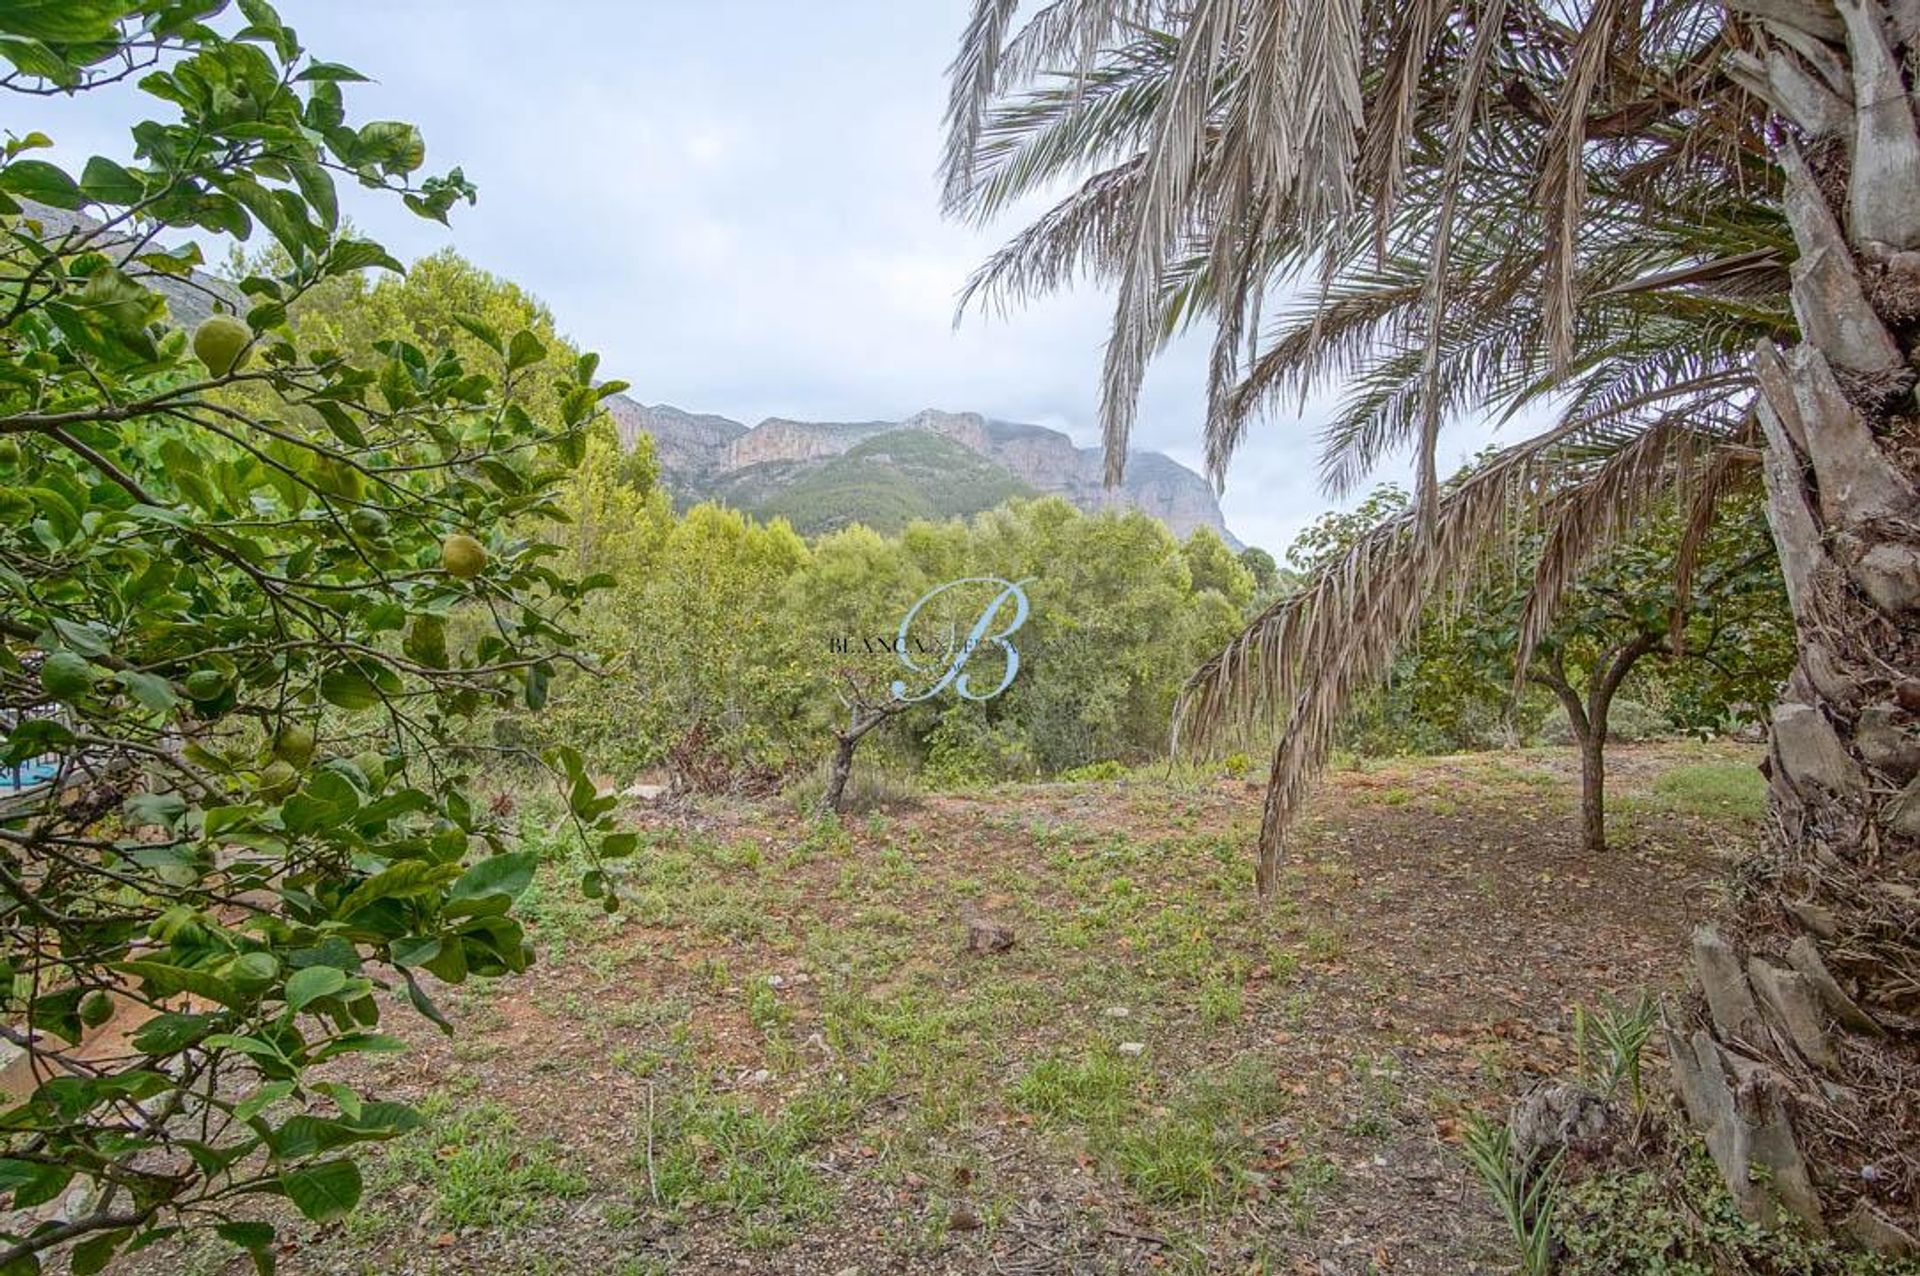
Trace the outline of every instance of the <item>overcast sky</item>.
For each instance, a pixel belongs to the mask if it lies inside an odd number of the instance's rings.
[[[635,398],[756,422],[769,415],[832,420],[899,418],[927,406],[1042,423],[1095,443],[1100,358],[1111,302],[1092,289],[1003,318],[952,323],[954,296],[970,270],[1012,225],[980,233],[941,220],[935,179],[947,64],[963,24],[968,0],[543,0],[281,0],[278,7],[316,57],[352,64],[378,82],[349,87],[349,119],[404,118],[424,129],[431,171],[458,164],[481,189],[478,206],[456,210],[450,231],[407,214],[394,200],[345,199],[350,216],[404,260],[448,245],[542,297],[571,338],[603,355],[603,374],[632,381]],[[1279,554],[1295,532],[1330,504],[1315,485],[1313,412],[1271,420],[1256,432],[1232,468],[1222,505],[1230,528]],[[1135,446],[1160,449],[1198,470],[1204,343],[1191,341],[1165,357],[1148,381]],[[129,100],[100,92],[71,103],[33,103],[64,157],[90,150],[125,156]],[[1478,449],[1478,433],[1448,446],[1448,462]]]

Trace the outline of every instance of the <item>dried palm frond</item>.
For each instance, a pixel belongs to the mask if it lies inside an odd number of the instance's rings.
[[[1393,450],[1411,449],[1421,481],[1417,510],[1383,525],[1258,619],[1188,684],[1176,714],[1176,746],[1278,738],[1261,838],[1261,884],[1270,888],[1287,819],[1325,758],[1345,705],[1383,675],[1424,612],[1498,567],[1532,573],[1523,647],[1531,647],[1580,568],[1656,504],[1690,492],[1696,508],[1738,477],[1753,390],[1744,366],[1751,343],[1792,331],[1781,287],[1787,236],[1756,139],[1757,106],[1727,71],[1727,53],[1744,39],[1715,0],[1096,0],[1054,0],[1016,32],[998,0],[976,0],[975,21],[956,69],[948,170],[950,206],[985,217],[1062,176],[1095,170],[970,280],[966,300],[1001,305],[1093,275],[1118,291],[1103,373],[1101,413],[1109,482],[1119,478],[1145,364],[1176,330],[1201,318],[1217,324],[1208,372],[1207,471],[1218,482],[1255,419],[1282,402],[1337,384],[1338,410],[1323,432],[1322,475],[1330,489],[1348,491]],[[1450,421],[1515,415],[1551,400],[1556,424],[1444,487],[1436,477],[1437,438]],[[1295,288],[1263,331],[1260,299]]]
[[[1429,609],[1464,598],[1493,571],[1511,570],[1522,555],[1544,539],[1527,605],[1530,615],[1548,615],[1574,580],[1577,566],[1656,503],[1712,478],[1719,455],[1738,448],[1745,436],[1693,431],[1677,422],[1641,432],[1596,462],[1595,442],[1584,423],[1569,422],[1494,456],[1445,490],[1430,508],[1431,527],[1422,529],[1419,508],[1395,516],[1361,537],[1298,590],[1270,606],[1188,681],[1175,707],[1172,749],[1202,752],[1276,739],[1260,835],[1258,881],[1263,894],[1272,891],[1290,821],[1325,764],[1349,705],[1380,682]]]
[[[1397,517],[1368,533],[1300,590],[1268,607],[1229,645],[1191,677],[1175,707],[1174,748],[1206,749],[1232,742],[1277,738],[1262,821],[1258,879],[1262,894],[1274,888],[1287,823],[1332,749],[1337,728],[1353,698],[1379,681],[1427,608],[1445,589],[1474,572],[1518,526],[1520,513],[1538,501],[1541,484],[1551,480],[1553,435],[1509,449],[1438,500],[1429,510],[1430,529],[1422,534],[1415,511]]]

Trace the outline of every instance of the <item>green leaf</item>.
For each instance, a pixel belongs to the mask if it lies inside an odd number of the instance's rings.
[[[331,175],[317,163],[298,161],[288,165],[301,194],[318,215],[322,226],[331,232],[337,227],[339,218],[336,188]]]
[[[431,962],[440,954],[442,941],[438,937],[424,936],[411,936],[391,941],[389,948],[391,960],[397,966],[421,966]]]
[[[281,820],[288,833],[296,836],[338,828],[354,821],[361,810],[361,796],[351,781],[331,770],[324,770],[313,775],[303,790],[283,802]]]
[[[449,893],[449,903],[501,895],[516,898],[531,885],[538,865],[538,855],[531,852],[518,852],[492,856],[478,862],[457,880]]]
[[[359,1203],[363,1188],[361,1173],[352,1161],[342,1159],[324,1162],[291,1171],[279,1176],[279,1184],[290,1201],[312,1222],[328,1222],[344,1217]]]
[[[411,970],[401,967],[400,971],[406,984],[409,1001],[417,1011],[434,1023],[447,1036],[454,1035],[454,1027],[437,1005],[419,984]]]
[[[122,809],[126,823],[131,827],[158,826],[174,830],[188,810],[188,804],[182,796],[176,793],[159,793],[149,792],[135,795],[124,803]]]
[[[279,242],[297,257],[304,249],[318,248],[321,238],[318,228],[309,220],[307,204],[294,191],[269,189],[248,177],[229,178],[221,184],[226,193],[236,200],[272,233]]]
[[[267,1248],[275,1241],[275,1228],[264,1221],[238,1220],[218,1224],[215,1229],[218,1236],[239,1248],[250,1250]]]
[[[334,995],[347,986],[348,979],[344,972],[329,966],[310,966],[297,971],[286,983],[285,998],[290,1010],[298,1012],[316,1000]]]
[[[69,1269],[73,1276],[92,1276],[104,1270],[113,1257],[132,1234],[132,1228],[117,1228],[97,1234],[75,1245],[69,1255]]]
[[[379,244],[369,240],[342,239],[335,243],[328,253],[326,267],[328,273],[347,273],[371,267],[377,267],[399,274],[405,274],[404,267]]]
[[[38,40],[0,36],[0,56],[11,62],[22,74],[47,80],[63,86],[73,86],[79,76],[75,67]],[[0,203],[7,205],[6,212],[20,211],[12,201],[0,195]]]
[[[65,43],[89,43],[105,41],[115,35],[115,22],[135,9],[136,5],[120,0],[8,0],[0,9],[0,31],[42,40]]]
[[[233,1108],[234,1118],[243,1123],[251,1121],[262,1112],[289,1096],[295,1088],[291,1081],[281,1080],[267,1083]]]
[[[143,980],[149,993],[156,998],[168,998],[184,992],[225,1005],[235,1005],[239,999],[233,987],[224,980],[204,970],[176,965],[162,961],[137,960],[117,964],[115,968]]]
[[[133,1043],[138,1050],[152,1054],[172,1054],[185,1049],[203,1039],[221,1023],[223,1016],[211,1014],[186,1014],[168,1011],[144,1023],[134,1034]]]
[[[397,176],[416,171],[425,161],[425,144],[418,129],[411,124],[389,121],[377,121],[363,126],[358,133],[358,162],[376,164],[384,173]]]
[[[320,688],[322,697],[335,706],[351,711],[361,711],[377,707],[382,701],[381,696],[371,680],[358,669],[344,665],[323,675]]]
[[[145,193],[145,185],[138,176],[115,162],[96,155],[85,164],[78,188],[91,200],[109,205],[131,205],[141,200]]]
[[[0,170],[0,188],[12,194],[63,209],[71,210],[81,208],[87,201],[77,184],[64,170],[46,161],[28,159],[17,160]]]
[[[417,860],[404,860],[367,879],[343,900],[336,914],[344,919],[377,901],[389,898],[408,898],[436,892],[457,873],[457,865],[436,865]]]
[[[507,365],[510,372],[538,362],[546,357],[546,347],[532,331],[523,329],[512,337],[508,350]]]
[[[366,82],[369,78],[351,67],[340,64],[320,61],[313,61],[295,77],[296,81],[303,82],[325,81],[338,82]]]
[[[498,353],[505,353],[505,347],[501,338],[495,329],[480,318],[468,314],[456,313],[453,317],[454,322],[489,348]]]
[[[177,696],[168,680],[156,675],[130,670],[125,670],[116,674],[116,679],[140,705],[156,712],[169,712],[177,703]]]

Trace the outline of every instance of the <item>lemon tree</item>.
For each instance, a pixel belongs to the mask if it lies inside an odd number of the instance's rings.
[[[345,101],[360,72],[313,57],[262,0],[27,0],[0,6],[0,83],[25,115],[38,95],[136,84],[154,117],[132,122],[129,163],[102,156],[69,163],[40,132],[9,133],[0,152],[0,977],[0,1031],[25,1097],[0,1100],[0,1273],[31,1272],[59,1260],[82,1274],[187,1228],[208,1227],[270,1269],[272,1196],[321,1221],[351,1211],[362,1192],[354,1148],[407,1130],[412,1113],[315,1070],[341,1055],[398,1048],[381,1021],[403,1004],[444,1025],[434,987],[523,970],[531,956],[513,909],[537,865],[472,799],[458,741],[463,720],[492,703],[543,704],[549,679],[575,646],[567,618],[594,581],[569,578],[537,535],[612,383],[596,385],[594,359],[551,360],[540,336],[461,317],[465,354],[399,339],[358,355],[304,341],[287,323],[289,307],[326,282],[400,265],[341,219],[338,192],[359,186],[438,220],[475,193],[458,170],[428,176],[420,133],[400,121],[349,122]],[[632,850],[572,754],[551,757],[595,861]],[[222,284],[200,270],[205,254],[237,241],[277,244],[276,265]]]

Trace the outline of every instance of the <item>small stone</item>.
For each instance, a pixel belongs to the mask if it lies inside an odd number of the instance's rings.
[[[663,798],[668,793],[668,786],[661,784],[636,783],[626,788],[623,792],[624,796],[646,802],[654,802]]]
[[[776,974],[767,976],[765,983],[771,988],[778,989],[784,987],[786,982],[783,976]]]
[[[1714,1022],[1722,1033],[1729,1036],[1756,1039],[1760,1026],[1760,1017],[1749,985],[1732,950],[1712,926],[1704,925],[1696,929],[1692,939],[1695,970],[1701,981]]]
[[[1884,1030],[1851,999],[1832,976],[1821,957],[1817,946],[1811,937],[1804,935],[1795,938],[1786,953],[1789,964],[1802,975],[1831,1014],[1846,1028],[1872,1035],[1882,1035]]]
[[[1135,1057],[1143,1055],[1146,1049],[1145,1043],[1131,1041],[1122,1043],[1117,1047],[1119,1054]]]
[[[771,1081],[773,1075],[770,1070],[763,1068],[752,1071],[743,1078],[743,1084],[750,1085],[763,1085]]]
[[[1900,707],[1910,714],[1920,714],[1920,679],[1904,678],[1895,686],[1895,698]]]
[[[977,954],[999,953],[1010,948],[1015,944],[1015,936],[1011,928],[990,918],[979,916],[967,918],[967,950]]]
[[[1888,542],[1876,545],[1867,551],[1854,566],[1852,574],[1862,588],[1884,611],[1896,615],[1920,608],[1920,551],[1906,545]]]
[[[1103,1012],[1106,1017],[1117,1019],[1124,1019],[1130,1017],[1131,1012],[1129,1008],[1124,1006],[1113,1006],[1108,1008]]]
[[[1532,1088],[1516,1106],[1509,1122],[1516,1156],[1523,1162],[1541,1154],[1570,1149],[1590,1152],[1600,1147],[1608,1132],[1612,1117],[1604,1101],[1572,1082],[1546,1082]]]
[[[1789,902],[1784,906],[1806,930],[1823,939],[1830,939],[1838,934],[1838,922],[1831,910],[1812,902]]]

